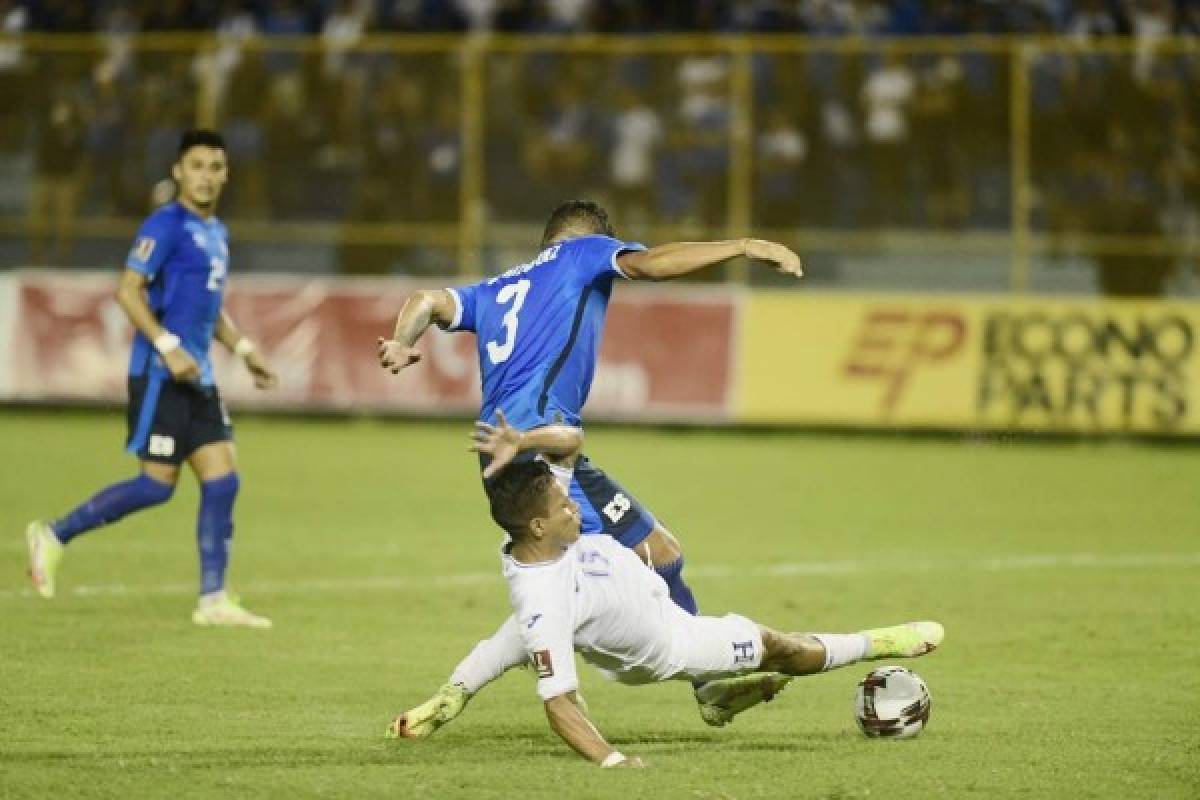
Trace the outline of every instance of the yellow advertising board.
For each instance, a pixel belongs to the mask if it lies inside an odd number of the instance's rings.
[[[1200,434],[1200,355],[1196,335],[1200,328],[1200,303],[1130,302],[969,297],[949,295],[881,296],[753,292],[743,299],[734,416],[742,422],[898,427],[1174,434]]]

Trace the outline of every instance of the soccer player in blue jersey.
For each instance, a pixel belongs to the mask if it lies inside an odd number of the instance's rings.
[[[532,429],[559,421],[577,428],[593,379],[608,302],[616,279],[661,280],[679,277],[742,255],[768,263],[787,275],[801,276],[801,260],[781,244],[757,239],[673,243],[650,248],[616,239],[605,210],[591,201],[570,201],[558,207],[547,222],[538,256],[497,276],[462,288],[417,291],[402,308],[391,340],[378,340],[379,364],[395,373],[421,360],[414,345],[430,325],[476,333],[483,397],[480,420],[495,424],[500,413],[517,429]],[[568,493],[582,510],[582,534],[608,534],[637,553],[663,577],[676,604],[693,615],[698,607],[683,575],[683,555],[677,540],[622,486],[582,455],[576,462]],[[433,699],[397,718],[395,733],[412,737],[427,736],[459,712],[473,693],[525,658],[520,635],[509,620],[491,638],[479,643]],[[729,685],[699,688],[702,715],[710,724],[723,725],[740,709],[728,694]]]
[[[134,478],[108,487],[51,524],[35,520],[26,528],[31,578],[40,596],[54,597],[56,571],[66,545],[82,534],[132,513],[167,501],[173,494],[183,462],[188,463],[200,482],[201,498],[197,527],[200,567],[200,598],[191,618],[196,625],[270,628],[272,621],[243,609],[224,589],[233,527],[233,508],[239,489],[231,422],[214,383],[209,351],[214,338],[242,358],[257,387],[265,390],[276,384],[276,374],[221,307],[230,262],[226,229],[214,212],[228,173],[223,137],[205,129],[185,132],[172,170],[179,198],[157,210],[141,225],[115,296],[136,330],[130,359],[127,451],[140,459],[140,473]]]

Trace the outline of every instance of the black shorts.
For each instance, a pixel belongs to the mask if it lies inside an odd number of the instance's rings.
[[[233,429],[227,411],[215,387],[202,387],[194,384],[175,382],[166,376],[129,377],[128,385],[127,434],[126,450],[142,460],[177,465],[183,463],[191,454],[204,445],[233,439]]]

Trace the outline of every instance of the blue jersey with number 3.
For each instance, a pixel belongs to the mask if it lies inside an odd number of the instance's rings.
[[[456,317],[448,329],[474,331],[477,337],[483,399],[480,419],[494,422],[496,408],[503,410],[510,424],[521,430],[554,422],[559,413],[566,424],[577,425],[591,386],[613,280],[622,274],[615,260],[622,252],[645,249],[641,244],[623,242],[600,234],[562,241],[543,250],[534,260],[478,284],[448,290],[456,302]]]
[[[201,370],[200,385],[212,386],[213,380],[209,351],[221,308],[228,269],[229,254],[226,227],[214,216],[206,220],[173,201],[153,213],[143,224],[127,259],[126,266],[146,276],[148,304],[161,324],[169,331],[180,338],[182,347],[196,360]],[[129,375],[170,374],[152,345],[140,331],[135,334],[129,369]]]

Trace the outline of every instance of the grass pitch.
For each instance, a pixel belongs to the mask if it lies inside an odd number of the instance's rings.
[[[0,797],[417,797],[510,798],[1195,797],[1200,796],[1200,463],[1196,450],[1115,443],[998,445],[927,439],[595,429],[587,450],[665,521],[684,542],[691,582],[704,611],[736,611],[781,628],[840,631],[928,616],[946,623],[946,646],[911,666],[928,681],[935,701],[930,726],[912,742],[866,741],[852,722],[852,694],[866,664],[796,681],[778,700],[717,731],[701,723],[685,684],[622,688],[583,668],[583,687],[598,726],[618,747],[648,760],[647,771],[600,771],[575,756],[549,731],[527,671],[515,671],[476,697],[462,717],[426,742],[391,743],[381,735],[393,714],[426,697],[478,637],[489,634],[508,612],[496,549],[463,423],[243,420],[238,429],[243,490],[238,506],[232,581],[250,608],[275,618],[272,632],[195,629],[188,620],[196,581],[194,483],[187,477],[170,503],[78,539],[66,553],[56,600],[43,602],[26,589],[22,529],[30,517],[59,515],[101,486],[130,474],[120,414],[0,412],[5,462],[0,487],[0,674]]]

